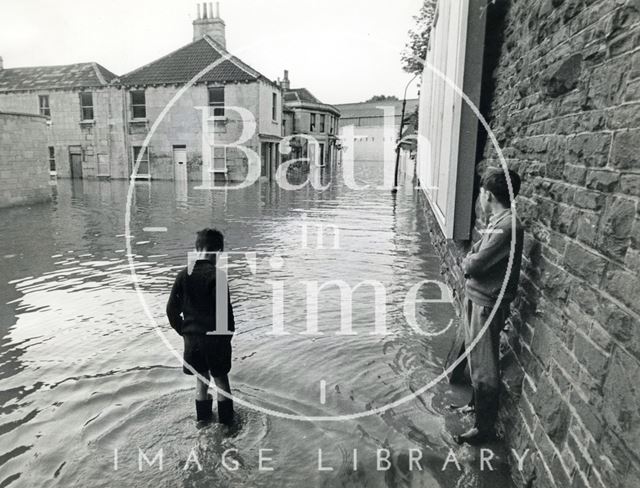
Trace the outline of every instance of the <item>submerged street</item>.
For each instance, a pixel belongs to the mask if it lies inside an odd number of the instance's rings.
[[[322,168],[321,180],[332,185],[326,190],[286,191],[264,181],[242,190],[212,191],[160,181],[135,183],[129,236],[125,236],[125,209],[129,181],[58,181],[50,204],[1,210],[0,259],[0,412],[0,486],[304,486],[414,486],[511,487],[502,451],[496,449],[492,472],[480,472],[479,449],[455,444],[451,436],[471,423],[447,412],[444,406],[461,396],[444,380],[426,392],[389,409],[372,414],[366,412],[410,396],[439,375],[458,323],[451,303],[417,303],[416,320],[421,329],[436,334],[454,320],[453,326],[441,335],[419,336],[406,321],[402,306],[411,288],[423,280],[441,281],[440,263],[430,242],[421,199],[408,178],[394,198],[389,190],[375,190],[382,182],[382,163],[366,162],[358,166],[358,183],[372,185],[367,191],[347,188],[338,168]],[[195,232],[208,225],[222,230],[230,257],[229,284],[237,321],[230,386],[238,397],[238,424],[226,433],[219,424],[197,431],[193,419],[193,379],[182,374],[182,366],[162,337],[181,354],[181,340],[168,325],[164,309],[173,279],[193,248]],[[372,289],[362,286],[353,292],[351,334],[341,334],[341,301],[337,285],[319,291],[317,334],[308,334],[307,282],[326,283],[341,279],[352,287],[368,279],[383,284],[386,334],[375,334],[375,299]],[[283,290],[283,333],[274,334],[274,289]],[[418,299],[440,299],[440,289],[432,284],[419,288]],[[161,448],[164,467],[139,465],[140,449],[151,462]],[[379,449],[389,449],[390,469],[380,471],[377,455]],[[452,448],[460,464],[460,472],[452,461],[442,468]],[[310,420],[303,417],[351,416],[341,420]],[[256,252],[256,266],[252,269],[245,253]],[[318,248],[318,226],[324,226],[322,248]],[[265,464],[274,471],[259,470],[260,456]],[[158,327],[144,312],[146,303]],[[126,255],[128,238],[133,255]],[[136,294],[134,279],[143,293]]]

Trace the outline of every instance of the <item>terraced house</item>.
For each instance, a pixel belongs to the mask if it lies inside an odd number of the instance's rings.
[[[284,79],[280,83],[284,93],[283,126],[283,132],[284,136],[303,135],[291,140],[292,151],[291,156],[297,159],[308,158],[317,160],[319,166],[331,164],[338,160],[338,128],[340,116],[340,112],[336,107],[322,102],[317,98],[306,88],[290,88],[289,72],[284,70]],[[317,144],[310,144],[305,135],[315,139]]]
[[[109,84],[116,76],[104,67],[93,62],[70,65],[10,68],[4,69],[0,66],[0,111],[42,115],[48,119],[47,148],[51,172],[62,177],[81,178],[111,175],[110,164],[114,156],[113,150],[114,142],[120,139],[120,124],[114,122],[114,109],[111,89]]]
[[[272,175],[279,160],[277,145],[282,137],[282,94],[280,86],[226,51],[226,25],[211,3],[198,5],[197,17],[193,22],[193,41],[161,58],[120,77],[95,62],[60,66],[0,69],[0,111],[40,114],[49,118],[49,154],[51,169],[59,177],[84,178],[116,178],[196,180],[207,183],[217,178],[235,181],[244,179],[248,171],[248,155],[262,160],[262,175]]]
[[[203,4],[193,25],[193,42],[164,57],[123,76],[114,82],[114,93],[121,98],[124,109],[123,120],[127,152],[121,159],[129,164],[120,167],[120,177],[131,173],[133,161],[141,160],[135,177],[144,178],[210,181],[218,176],[232,181],[245,179],[248,169],[248,156],[237,144],[256,153],[268,167],[275,167],[278,162],[277,144],[281,139],[282,97],[279,86],[231,54],[226,49],[225,22],[220,18],[218,8],[214,14],[211,4]],[[147,148],[143,149],[145,139],[154,121],[163,117],[153,132]]]

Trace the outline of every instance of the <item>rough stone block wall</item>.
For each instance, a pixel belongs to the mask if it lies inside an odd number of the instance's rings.
[[[0,110],[35,114],[39,114],[38,95],[49,95],[51,111],[50,123],[48,127],[48,145],[55,148],[57,177],[71,178],[69,146],[80,146],[82,155],[82,170],[84,178],[93,178],[99,175],[98,161],[99,155],[105,163],[104,167],[111,166],[111,150],[113,134],[113,122],[111,102],[112,88],[90,89],[93,94],[94,118],[93,123],[81,123],[81,115],[79,90],[26,91],[22,92],[0,94]]]
[[[0,112],[0,207],[43,202],[51,199],[47,138],[47,132],[46,119],[43,117],[25,114]]]
[[[502,414],[507,440],[520,453],[530,450],[520,472],[514,459],[513,475],[518,485],[530,487],[639,487],[640,479],[640,2],[636,0],[509,0],[498,68],[493,73],[496,85],[489,121],[510,166],[525,178],[517,208],[527,228],[519,299],[514,302],[503,362],[505,392]],[[443,272],[459,296],[463,280],[458,265],[469,243],[444,242],[432,220],[436,245],[443,258]],[[480,168],[500,165],[493,148],[488,144]]]

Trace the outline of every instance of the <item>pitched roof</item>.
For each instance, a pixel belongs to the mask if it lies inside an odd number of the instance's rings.
[[[402,100],[383,100],[385,101],[342,104],[335,105],[340,110],[342,119],[359,118],[375,118],[384,116],[384,112],[376,107],[383,106],[394,106],[396,116],[400,117],[402,106]],[[409,114],[413,112],[419,103],[419,99],[407,99],[407,103],[405,113]]]
[[[199,73],[216,61],[221,62],[200,77],[196,82],[239,82],[254,81],[259,79],[273,84],[273,82],[231,54],[218,43],[207,35],[202,38],[193,42],[161,58],[122,76],[118,81],[123,85],[136,86],[188,83]]]
[[[285,102],[298,102],[302,103],[305,102],[322,104],[310,91],[305,88],[296,88],[294,89],[290,89],[284,93],[284,98]]]
[[[0,92],[58,89],[74,89],[106,86],[114,79],[116,75],[95,62],[53,66],[27,67],[0,69]]]

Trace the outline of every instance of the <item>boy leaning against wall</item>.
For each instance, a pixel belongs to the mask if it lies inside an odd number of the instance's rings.
[[[473,428],[455,438],[458,443],[480,444],[495,439],[495,425],[497,418],[500,380],[498,363],[500,335],[509,314],[510,304],[516,296],[520,272],[524,230],[518,218],[512,214],[515,210],[509,190],[508,177],[511,184],[514,199],[519,192],[522,181],[515,171],[487,170],[482,178],[479,198],[483,214],[491,217],[481,239],[473,247],[461,264],[466,278],[463,309],[465,350],[470,350],[467,358],[473,390],[473,395],[469,404],[458,408],[463,411],[475,411],[476,418]],[[515,247],[510,270],[508,266],[512,248],[512,239],[515,239]],[[486,331],[481,333],[495,307],[495,312]],[[504,294],[499,296],[506,279]],[[515,235],[513,231],[513,221],[515,217]],[[477,345],[471,345],[477,339]]]

